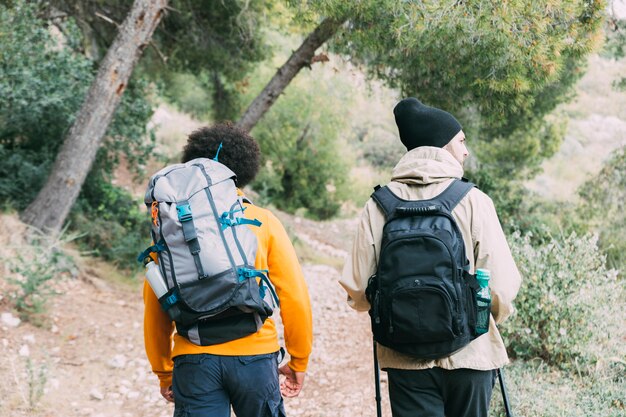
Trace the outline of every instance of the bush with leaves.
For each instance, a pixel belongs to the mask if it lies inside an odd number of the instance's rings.
[[[28,229],[24,245],[16,248],[16,256],[2,260],[9,265],[10,274],[7,280],[10,285],[6,295],[19,314],[21,319],[40,326],[46,324],[46,315],[49,299],[58,294],[53,288],[52,284],[74,270],[75,266],[72,258],[63,251],[63,246],[76,238],[76,235],[67,235],[64,230],[59,236],[55,237],[43,234],[35,230]]]
[[[252,132],[254,137],[259,141],[265,163],[259,175],[252,185],[264,200],[272,203],[281,209],[292,212],[304,208],[307,215],[317,219],[328,219],[336,214],[348,191],[347,187],[348,163],[350,156],[346,154],[347,146],[341,141],[340,134],[346,126],[341,110],[346,108],[346,101],[350,100],[346,91],[328,79],[312,76],[301,77],[290,85],[286,93],[270,110]]]
[[[517,314],[502,326],[504,338],[513,356],[522,359],[541,358],[547,362],[568,369],[575,363],[586,365],[591,363],[601,355],[608,355],[615,342],[610,340],[612,332],[623,324],[623,308],[618,305],[624,292],[623,282],[616,279],[616,271],[606,269],[605,257],[597,247],[597,238],[593,235],[578,236],[573,233],[566,237],[554,238],[542,245],[535,247],[531,244],[531,235],[517,232],[510,237],[511,248],[523,278],[522,286],[515,302]]]
[[[582,200],[579,210],[579,215],[586,220],[590,228],[600,233],[600,245],[607,254],[608,264],[612,267],[623,271],[626,267],[626,146],[615,151],[599,173],[580,187],[579,194]]]
[[[127,269],[140,266],[136,261],[136,256],[140,249],[148,244],[149,219],[144,205],[128,192],[112,184],[109,176],[92,174],[86,180],[81,196],[73,208],[70,217],[71,226],[78,230],[84,231],[81,238],[76,241],[83,250],[89,250],[96,256],[103,257],[122,269]]]

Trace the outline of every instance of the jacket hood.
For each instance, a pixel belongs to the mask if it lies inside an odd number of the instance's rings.
[[[450,153],[442,148],[423,146],[414,149],[406,153],[400,160],[393,170],[391,180],[407,184],[418,184],[422,185],[441,182],[454,178],[461,178],[463,175],[463,167]]]

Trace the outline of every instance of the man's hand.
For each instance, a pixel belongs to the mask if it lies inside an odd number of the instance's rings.
[[[160,390],[161,395],[168,401],[170,402],[174,402],[174,396],[171,385],[168,387],[161,387]]]
[[[280,388],[281,394],[285,397],[294,397],[298,396],[303,386],[305,377],[305,372],[298,372],[294,371],[286,364],[279,368],[279,373],[287,378],[280,384]]]

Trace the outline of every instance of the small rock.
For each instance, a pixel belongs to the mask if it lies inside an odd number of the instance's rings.
[[[95,400],[99,400],[99,401],[104,399],[104,394],[97,389],[95,388],[90,391],[90,398]]]
[[[118,354],[109,360],[108,365],[113,368],[121,368],[125,367],[127,361],[125,356],[121,354]]]
[[[34,344],[36,340],[35,341],[35,336],[32,334],[28,334],[23,336],[23,340],[28,343]]]
[[[129,399],[135,399],[140,397],[140,393],[137,391],[130,391],[126,393],[126,397]]]
[[[54,390],[58,389],[61,385],[59,379],[55,378],[51,378],[53,379],[50,379],[48,385]]]
[[[28,345],[22,345],[22,346],[19,350],[18,354],[20,355],[18,356],[26,357],[30,356],[30,351]]]
[[[21,320],[17,317],[14,316],[10,313],[6,313],[6,312],[1,314],[1,319],[4,324],[10,327],[18,327],[21,322]]]

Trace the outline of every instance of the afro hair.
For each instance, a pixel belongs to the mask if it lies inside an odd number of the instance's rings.
[[[258,144],[248,133],[229,122],[215,124],[210,127],[205,127],[195,130],[188,136],[188,140],[183,150],[182,161],[184,163],[197,158],[215,158],[221,143],[217,160],[233,171],[237,177],[237,186],[243,187],[251,182],[256,176],[260,167],[260,150]]]

